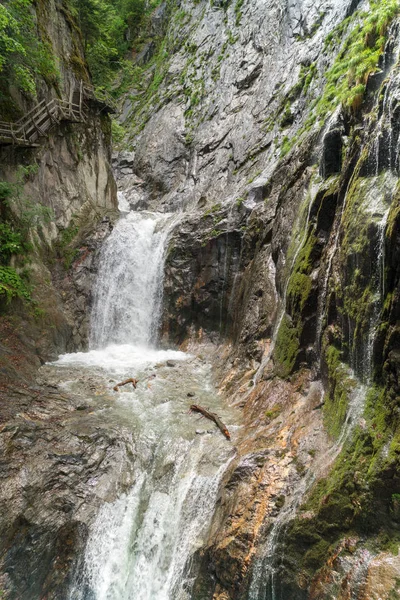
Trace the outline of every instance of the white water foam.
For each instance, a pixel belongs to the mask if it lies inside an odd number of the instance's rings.
[[[128,344],[112,344],[102,349],[61,355],[56,364],[60,366],[97,367],[101,368],[110,373],[123,373],[128,370],[142,370],[149,366],[169,360],[178,361],[187,360],[191,356],[183,352],[171,350],[158,350],[144,346],[135,346]]]

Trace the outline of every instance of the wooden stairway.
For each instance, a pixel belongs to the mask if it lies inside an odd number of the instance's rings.
[[[40,137],[44,136],[49,129],[62,121],[79,122],[85,122],[85,100],[91,99],[95,99],[93,88],[85,84],[81,81],[75,89],[71,91],[69,100],[62,100],[54,98],[48,102],[44,100],[37,105],[29,112],[18,121],[14,123],[0,121],[0,145],[38,146],[38,141]]]

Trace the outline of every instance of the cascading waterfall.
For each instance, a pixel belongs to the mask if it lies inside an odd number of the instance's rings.
[[[385,288],[384,284],[385,272],[385,234],[389,212],[388,208],[378,224],[378,232],[376,248],[377,264],[374,285],[376,290],[373,302],[373,309],[370,317],[368,338],[366,348],[366,357],[364,363],[364,371],[366,379],[369,383],[372,377],[373,363],[373,348],[376,336],[379,319],[382,308],[385,295]]]
[[[90,352],[61,356],[56,366],[92,372],[110,388],[110,376],[119,379],[135,376],[140,382],[135,390],[124,388],[114,400],[109,418],[117,424],[128,422],[133,433],[134,447],[133,467],[135,481],[132,487],[113,502],[104,504],[90,530],[84,557],[71,585],[69,600],[190,600],[195,574],[195,553],[204,543],[214,510],[221,478],[234,453],[231,445],[214,428],[197,431],[194,417],[187,412],[191,401],[185,391],[186,387],[200,404],[214,408],[232,427],[233,412],[220,405],[211,383],[210,366],[202,360],[180,352],[157,350],[154,345],[160,320],[165,252],[170,233],[178,218],[171,215],[130,212],[124,198],[119,197],[123,214],[102,249],[91,322]],[[165,364],[166,359],[174,359],[170,366]]]
[[[126,343],[145,346],[156,340],[161,310],[163,269],[165,246],[175,218],[171,215],[131,212],[125,217],[121,218],[106,241],[101,252],[99,273],[95,290],[94,303],[91,320],[90,348],[100,348],[112,343]]]

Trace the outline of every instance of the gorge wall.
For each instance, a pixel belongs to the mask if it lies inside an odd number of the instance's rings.
[[[214,342],[212,357],[221,394],[242,412],[244,421],[236,445],[237,455],[224,477],[209,538],[192,563],[195,600],[395,599],[400,597],[398,547],[400,542],[399,421],[399,265],[400,251],[399,134],[399,9],[397,1],[332,0],[183,0],[159,4],[139,40],[128,90],[120,100],[119,120],[126,135],[113,159],[118,185],[132,208],[181,213],[166,255],[161,343],[195,349],[204,341]],[[33,403],[17,389],[4,391],[2,440],[7,461],[0,474],[10,482],[3,489],[4,538],[1,550],[1,584],[17,597],[66,598],[68,583],[86,543],[88,528],[100,506],[131,485],[132,441],[127,427],[118,437],[111,424],[101,423],[78,398],[68,398],[39,381]],[[98,247],[112,227],[117,195],[110,168],[110,125],[104,104],[93,100],[87,104],[87,122],[60,125],[36,148],[2,147],[0,175],[19,196],[52,209],[54,218],[31,227],[32,247],[28,263],[35,304],[3,303],[1,368],[6,381],[33,373],[39,364],[63,351],[86,349],[91,295]],[[46,0],[35,7],[60,64],[59,86],[40,84],[37,99],[68,95],[72,85],[88,78],[79,31],[64,3]],[[24,565],[37,573],[36,588],[30,591]],[[110,471],[114,464],[127,472],[122,485]],[[13,92],[16,106],[28,111],[29,102]],[[83,389],[96,390],[96,382],[82,380]],[[2,217],[11,218],[9,205],[2,206]],[[96,477],[100,481],[99,492],[89,489]],[[20,217],[16,200],[12,219]],[[46,440],[56,448],[50,455]],[[17,164],[26,168],[17,176]]]
[[[2,288],[1,300],[2,312],[10,317],[2,319],[3,340],[8,340],[10,347],[3,345],[1,361],[4,373],[13,376],[25,370],[31,374],[45,361],[67,349],[86,347],[88,331],[88,308],[93,280],[91,265],[94,251],[109,230],[109,222],[115,217],[117,204],[115,183],[111,170],[111,126],[107,106],[92,97],[84,101],[84,122],[62,122],[52,128],[33,145],[1,145],[0,150],[0,177],[2,181],[1,218],[29,240],[24,256],[13,260],[18,272],[26,274],[32,291],[32,298],[27,304],[14,299],[11,307]],[[1,82],[1,115],[4,119],[16,121],[27,114],[40,102],[54,99],[68,100],[81,83],[91,84],[85,58],[81,33],[67,3],[49,1],[36,3],[32,8],[32,19],[57,69],[57,76],[51,79],[37,75],[35,96],[18,90],[12,82]],[[13,356],[19,352],[23,355],[19,364],[13,365]],[[76,269],[70,268],[74,261]]]
[[[62,122],[48,131],[34,146],[0,145],[0,239],[1,243],[0,278],[0,443],[2,458],[0,468],[1,487],[0,500],[0,596],[12,598],[58,598],[67,597],[71,567],[84,547],[87,535],[87,525],[105,498],[111,498],[116,486],[107,464],[123,464],[129,481],[129,434],[117,436],[111,425],[86,416],[89,406],[79,398],[63,394],[56,381],[51,384],[37,377],[37,370],[45,361],[55,359],[61,352],[87,347],[89,309],[96,266],[96,251],[107,234],[117,211],[116,185],[111,170],[111,127],[107,106],[91,97],[84,105],[85,122]],[[36,76],[36,97],[22,93],[1,75],[0,119],[15,122],[41,102],[56,98],[67,100],[81,81],[90,83],[80,31],[66,3],[55,0],[44,0],[33,4],[29,11],[35,26],[57,66],[58,78],[50,80]],[[4,267],[7,245],[10,241],[20,248]],[[93,477],[100,482],[99,494],[94,495],[90,482]]]
[[[207,338],[226,341],[219,353],[219,379],[223,393],[243,409],[248,424],[238,446],[239,457],[226,479],[209,544],[200,560],[202,567],[195,597],[215,599],[397,597],[398,497],[398,401],[399,397],[398,298],[399,133],[398,126],[398,5],[390,2],[238,2],[182,2],[170,11],[164,34],[147,65],[141,67],[148,88],[130,90],[123,103],[121,121],[127,130],[136,181],[122,176],[120,183],[132,205],[185,212],[169,246],[165,278],[163,338],[180,343]],[[382,590],[376,581],[382,576]]]

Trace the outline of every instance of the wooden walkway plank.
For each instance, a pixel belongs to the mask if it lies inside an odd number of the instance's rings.
[[[78,86],[70,90],[69,100],[52,98],[48,103],[44,99],[27,113],[16,123],[0,122],[0,145],[10,144],[24,146],[38,146],[34,142],[40,137],[44,137],[51,127],[58,124],[62,121],[81,122],[85,122],[84,109],[84,98],[95,98],[94,92],[94,88],[80,81]]]

